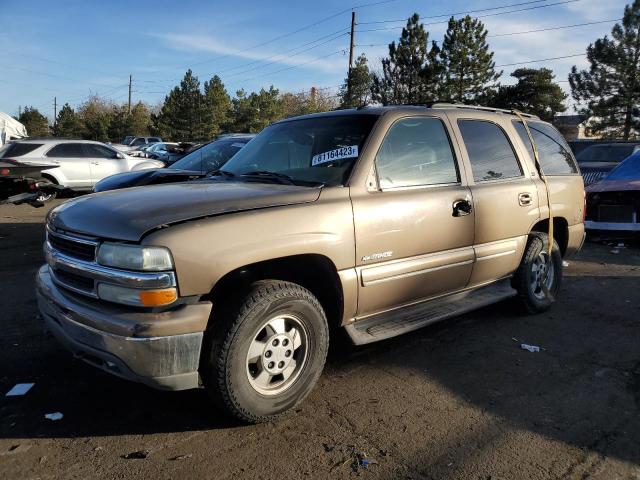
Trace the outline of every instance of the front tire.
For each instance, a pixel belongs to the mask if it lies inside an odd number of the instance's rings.
[[[548,259],[548,235],[540,232],[531,232],[529,237],[523,258],[513,278],[513,286],[518,292],[518,297],[522,306],[528,313],[535,314],[548,310],[555,301],[562,279],[562,258],[558,244],[554,241],[550,263]]]
[[[306,289],[296,284],[280,281],[260,281],[252,284],[246,294],[224,307],[212,317],[205,339],[200,371],[206,390],[215,402],[229,413],[244,422],[255,423],[273,420],[293,408],[309,394],[321,374],[328,350],[329,332],[325,314],[318,300]]]

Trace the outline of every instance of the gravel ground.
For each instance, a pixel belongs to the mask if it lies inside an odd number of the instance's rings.
[[[43,221],[46,210],[23,206],[0,206],[0,297],[3,301],[0,344],[0,478],[136,478],[140,479],[199,478],[333,478],[542,479],[549,478],[640,479],[640,248],[630,247],[611,254],[611,246],[590,242],[579,256],[570,260],[557,304],[546,314],[522,317],[508,301],[398,338],[364,347],[333,346],[325,372],[315,390],[298,410],[280,422],[246,427],[227,420],[209,404],[203,392],[159,392],[112,377],[70,357],[45,331],[37,315],[32,279],[42,260]],[[25,397],[3,396],[17,382],[36,382]],[[520,342],[541,346],[539,354],[521,350]],[[59,421],[46,420],[44,414],[61,411],[65,416]]]

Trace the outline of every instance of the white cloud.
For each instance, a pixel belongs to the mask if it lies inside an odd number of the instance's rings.
[[[285,54],[258,51],[239,48],[208,35],[181,33],[153,34],[162,39],[170,48],[182,51],[211,53],[219,56],[239,58],[257,62],[247,66],[247,70],[251,69],[251,73],[247,72],[247,76],[259,76],[261,72],[257,67],[259,62],[271,63],[269,71],[277,70],[277,65],[294,66],[309,62],[307,67],[330,72],[344,70],[344,62],[339,54],[318,60],[315,59],[339,50],[343,45],[338,41],[333,44],[323,45],[323,49],[314,50],[314,54],[300,54],[296,55],[296,51]],[[228,75],[240,76],[244,69],[240,67],[236,68],[232,67],[233,71]]]

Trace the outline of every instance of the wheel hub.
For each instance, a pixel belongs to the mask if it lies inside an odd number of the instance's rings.
[[[302,321],[293,315],[286,314],[277,316],[265,322],[262,327],[258,330],[249,346],[246,371],[249,384],[259,393],[263,395],[275,395],[289,388],[296,380],[306,363],[308,352],[308,333]]]
[[[271,375],[277,375],[285,371],[290,364],[293,358],[293,341],[288,334],[276,334],[267,339],[266,345],[261,359],[263,368]]]

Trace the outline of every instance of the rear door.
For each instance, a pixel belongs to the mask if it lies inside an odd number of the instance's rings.
[[[89,162],[85,156],[82,143],[68,142],[57,144],[47,151],[45,155],[50,161],[59,167],[65,179],[64,185],[71,188],[87,188],[91,187],[91,175]]]
[[[90,165],[92,186],[100,180],[108,176],[118,173],[124,172],[128,170],[127,161],[118,157],[118,152],[103,145],[87,143],[83,145],[86,157]]]
[[[459,168],[457,151],[450,140],[446,119],[427,115],[400,118],[390,126],[374,160],[379,187],[371,191],[352,193],[356,242],[356,267],[359,277],[358,316],[363,317],[464,288],[470,277],[473,261],[474,213],[471,203],[470,191]]]
[[[539,217],[538,191],[531,177],[531,172],[527,163],[520,160],[507,132],[516,135],[511,124],[498,117],[489,119],[471,112],[449,114],[455,118],[455,123],[470,173],[471,190],[476,214],[474,247],[475,255],[475,262],[469,286],[477,286],[512,274],[518,266],[525,247],[529,230]]]

